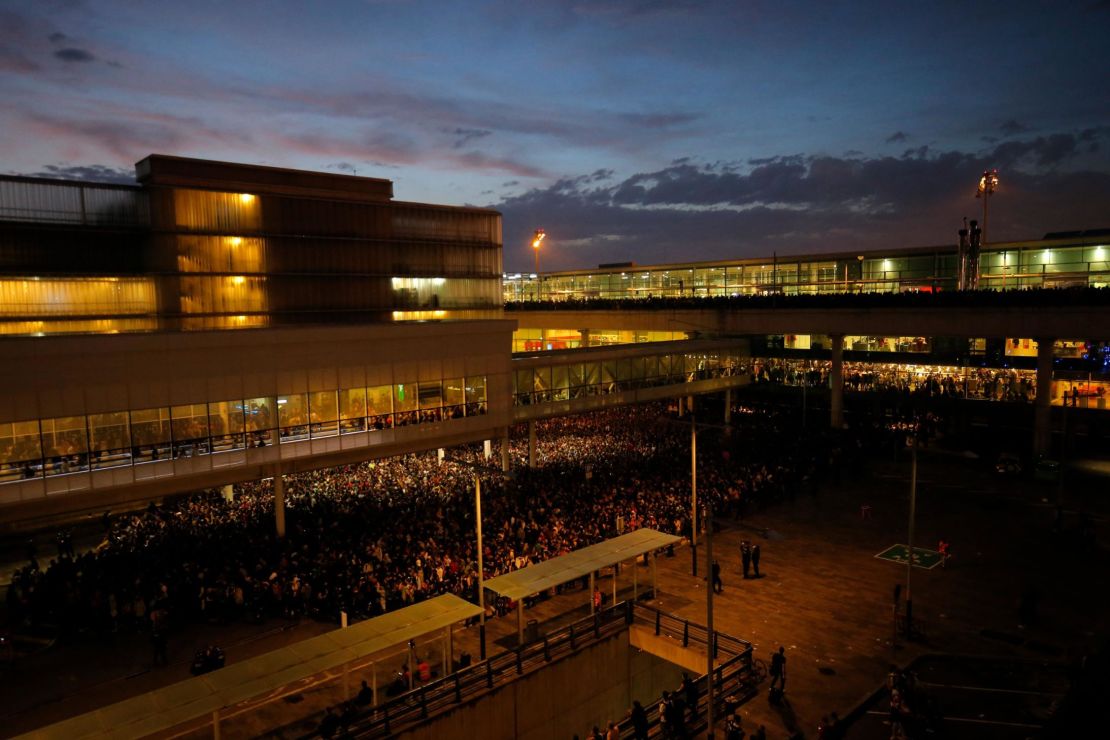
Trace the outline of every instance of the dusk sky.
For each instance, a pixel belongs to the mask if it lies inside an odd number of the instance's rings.
[[[1046,232],[1110,226],[1110,1],[1066,2],[843,2],[633,0],[418,2],[371,0],[341,2],[0,0],[0,172],[131,181],[135,162],[152,152],[390,178],[398,200],[489,206],[504,212],[505,269],[531,270],[530,233],[539,226],[547,230],[542,269],[581,268],[612,261],[663,262],[953,243],[962,216],[976,217],[975,183],[985,167],[998,167],[1002,186],[992,201],[990,241],[1040,237]]]

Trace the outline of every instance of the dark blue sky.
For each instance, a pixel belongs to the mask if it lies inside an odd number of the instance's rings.
[[[984,167],[998,167],[1003,186],[992,202],[992,240],[1036,237],[1048,231],[1110,226],[1110,2],[829,2],[646,0],[414,2],[379,0],[321,3],[0,0],[0,171],[114,178],[151,152],[389,177],[399,199],[492,206],[505,212],[506,269],[531,269],[528,237],[536,226],[548,230],[542,267],[586,267],[602,261],[652,262],[933,244],[950,242],[962,217],[977,214],[974,185]]]

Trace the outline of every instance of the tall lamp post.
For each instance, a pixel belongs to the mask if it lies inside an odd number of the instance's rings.
[[[906,625],[905,632],[907,641],[911,639],[913,614],[911,582],[914,554],[913,556],[916,504],[917,470],[917,460],[918,438],[920,431],[920,422],[915,422],[911,440],[911,469],[910,492],[907,553],[906,598]]]
[[[540,247],[546,235],[544,229],[540,228],[535,230],[531,245],[534,251],[535,263],[535,270],[537,290],[536,291],[537,300],[541,299],[542,283],[540,276],[539,259],[540,261]]]
[[[976,198],[981,198],[983,201],[983,220],[982,229],[981,246],[985,247],[987,243],[988,213],[988,207],[990,196],[994,193],[998,186],[999,182],[998,174],[996,169],[984,171],[978,184]]]
[[[483,546],[480,477],[476,474],[474,475],[475,497],[477,555],[477,580],[480,612],[480,660],[486,660],[486,637],[484,589]]]

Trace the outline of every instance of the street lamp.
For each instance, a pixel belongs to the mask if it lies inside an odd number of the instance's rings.
[[[534,251],[535,259],[535,270],[537,285],[537,301],[541,296],[541,290],[542,284],[539,272],[540,246],[546,235],[544,229],[540,228],[535,230],[531,245]]]
[[[976,198],[981,198],[983,201],[983,219],[981,243],[984,247],[987,243],[988,209],[988,205],[990,197],[995,191],[999,183],[998,173],[996,169],[984,171],[981,177],[977,189]]]

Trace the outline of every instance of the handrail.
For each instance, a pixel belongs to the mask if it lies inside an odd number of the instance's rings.
[[[502,652],[483,661],[413,689],[384,703],[362,711],[347,728],[348,736],[364,738],[384,737],[433,718],[442,712],[474,699],[535,670],[603,640],[633,624],[648,625],[658,633],[679,641],[685,633],[692,644],[706,646],[708,633],[705,627],[646,605],[624,601],[562,627],[535,641]],[[754,692],[759,679],[752,667],[752,648],[749,642],[714,630],[714,641],[719,653],[726,657],[714,670],[715,705],[722,710],[728,699],[737,695],[747,697]],[[695,680],[699,697],[699,717],[703,718],[708,679],[705,673]],[[651,728],[659,725],[661,700],[645,706]],[[631,719],[625,718],[619,724],[623,733],[631,733]],[[301,736],[301,740],[320,737],[317,730]]]
[[[533,642],[502,652],[483,661],[415,688],[374,707],[362,711],[347,728],[352,737],[374,738],[392,734],[407,726],[425,721],[443,711],[463,703],[526,674],[619,632],[630,623],[630,602],[619,602],[588,617],[575,621]],[[314,730],[301,738],[318,738],[320,734]]]

